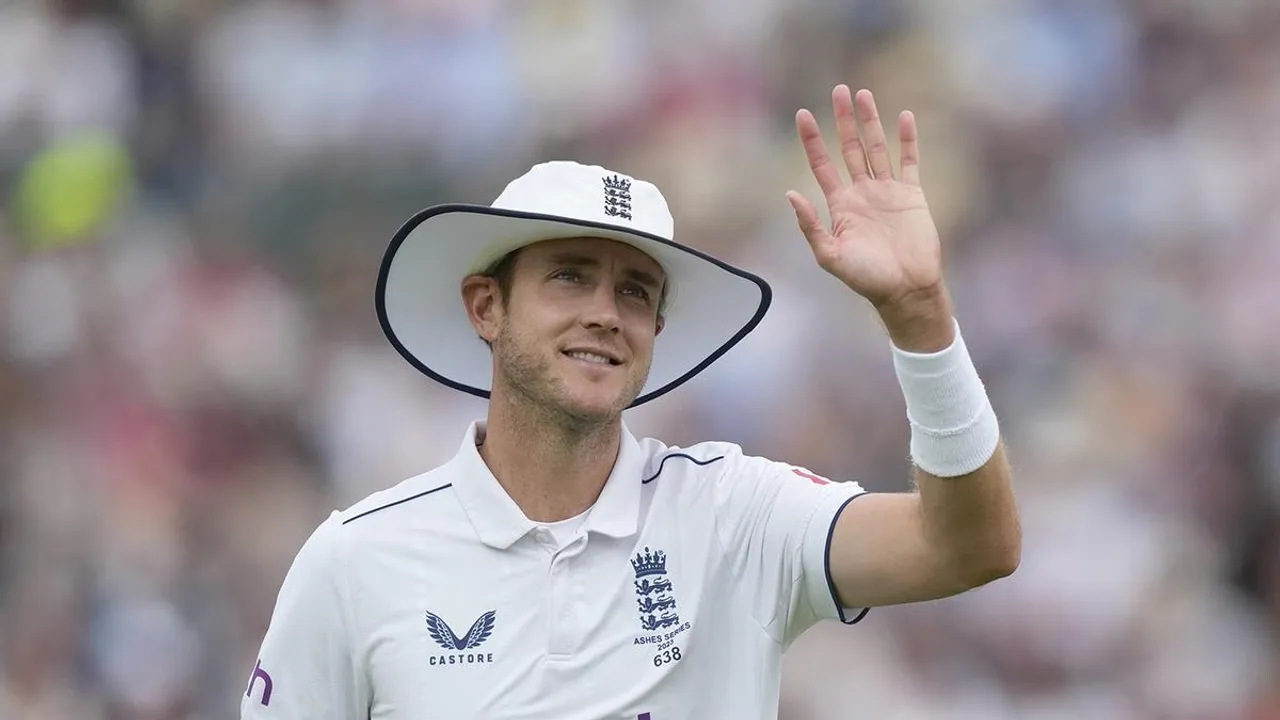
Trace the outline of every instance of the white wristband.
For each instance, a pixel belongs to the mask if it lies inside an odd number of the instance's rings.
[[[910,449],[914,465],[937,477],[954,477],[970,473],[982,467],[994,454],[1000,438],[998,422],[982,382],[967,351],[957,322],[953,345],[936,353],[914,353],[892,347],[895,371],[904,396],[911,433]]]

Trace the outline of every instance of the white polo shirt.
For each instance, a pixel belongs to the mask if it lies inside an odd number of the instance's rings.
[[[568,529],[565,544],[525,517],[491,474],[475,446],[484,424],[473,423],[453,460],[331,515],[303,545],[284,581],[240,710],[245,720],[470,720],[644,720],[777,718],[782,653],[799,634],[824,617],[853,624],[865,614],[838,607],[827,566],[831,530],[842,507],[864,491],[856,482],[831,483],[795,466],[745,455],[737,445],[711,442],[680,449],[624,431],[618,460],[594,507]]]

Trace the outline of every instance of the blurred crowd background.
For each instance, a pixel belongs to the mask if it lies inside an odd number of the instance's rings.
[[[1280,4],[1273,0],[288,0],[3,0],[0,11],[0,718],[7,720],[223,720],[235,716],[284,571],[304,538],[327,513],[447,459],[484,404],[434,385],[399,359],[381,335],[371,305],[378,260],[390,236],[412,212],[442,200],[487,203],[531,164],[554,157],[603,164],[658,183],[670,197],[680,239],[762,274],[775,286],[775,307],[756,333],[694,382],[629,416],[632,429],[679,445],[714,438],[881,491],[908,488],[907,427],[884,336],[867,307],[815,267],[782,193],[794,187],[819,199],[793,132],[794,110],[811,107],[830,131],[830,88],[841,81],[873,90],[886,117],[910,107],[921,122],[924,185],[943,235],[960,320],[1010,442],[1026,531],[1022,566],[1012,578],[948,601],[875,610],[858,626],[818,625],[787,655],[783,720],[912,719],[1273,720],[1280,717],[1280,127]]]

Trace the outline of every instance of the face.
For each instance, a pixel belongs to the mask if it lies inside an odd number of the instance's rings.
[[[505,303],[494,278],[471,277],[462,285],[468,312],[478,333],[491,343],[495,365],[494,396],[525,402],[574,422],[592,424],[607,422],[617,417],[638,395],[648,376],[656,334],[661,331],[659,304],[664,282],[660,266],[644,253],[621,242],[584,238],[547,241],[528,246],[517,254]]]

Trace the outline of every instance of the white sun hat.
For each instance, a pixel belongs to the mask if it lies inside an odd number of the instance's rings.
[[[491,206],[453,203],[429,207],[409,219],[394,236],[384,254],[376,286],[376,311],[385,334],[397,351],[417,369],[446,386],[487,399],[492,379],[491,353],[469,322],[461,298],[461,283],[469,275],[486,271],[507,254],[529,244],[558,238],[589,237],[622,241],[648,254],[663,268],[669,290],[664,329],[657,337],[649,377],[632,407],[654,399],[694,377],[754,329],[768,310],[772,291],[763,279],[674,241],[672,217],[664,197],[654,185],[604,168],[563,161],[540,163],[509,184]]]

